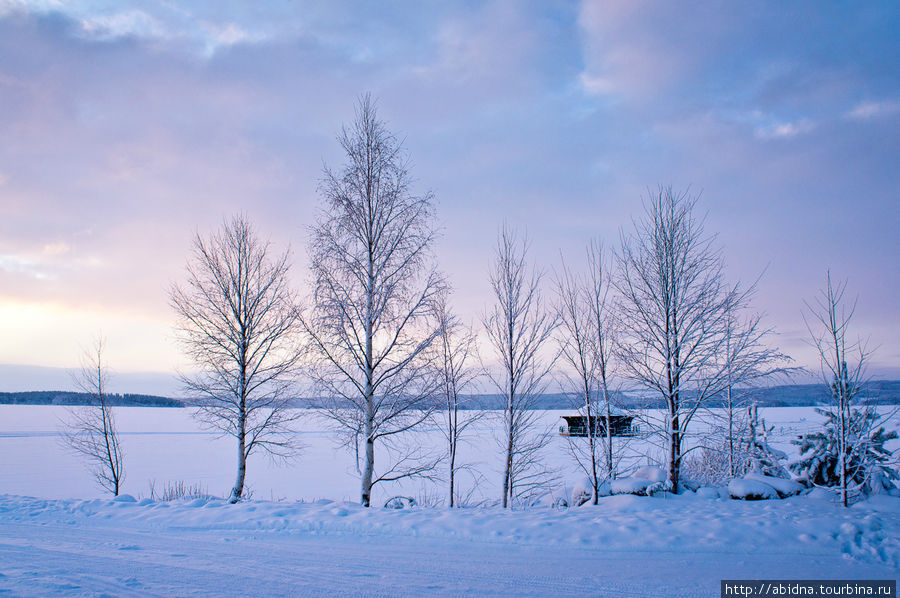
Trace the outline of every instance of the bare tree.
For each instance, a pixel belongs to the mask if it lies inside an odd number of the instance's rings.
[[[474,388],[474,382],[479,373],[479,368],[474,367],[473,361],[478,360],[476,336],[471,328],[465,327],[451,311],[445,294],[438,299],[436,316],[438,321],[437,361],[440,390],[445,407],[437,412],[440,426],[447,442],[447,464],[449,507],[454,507],[457,503],[457,474],[468,467],[459,463],[457,456],[460,443],[467,429],[482,418],[486,411],[466,409],[472,406],[471,393]]]
[[[840,483],[841,504],[846,508],[849,504],[849,480],[852,476],[849,470],[848,458],[855,443],[868,441],[868,438],[854,438],[851,432],[851,405],[860,393],[866,381],[865,370],[869,355],[865,345],[860,339],[848,339],[848,330],[856,305],[855,300],[849,307],[844,301],[847,281],[834,284],[828,271],[826,289],[821,292],[813,304],[805,304],[810,315],[804,314],[804,319],[820,359],[823,378],[830,389],[834,421],[838,472]]]
[[[773,333],[772,329],[763,327],[760,313],[743,316],[738,311],[738,306],[731,306],[726,314],[725,327],[725,344],[719,356],[724,368],[723,388],[721,392],[725,418],[724,445],[730,476],[734,477],[740,474],[742,460],[739,454],[747,422],[739,418],[739,414],[762,385],[778,376],[790,376],[796,369],[788,367],[790,358],[767,344]],[[755,289],[755,285],[744,294],[748,299]]]
[[[354,445],[361,434],[365,444],[360,503],[369,507],[374,484],[430,474],[436,461],[403,441],[403,435],[430,417],[438,387],[428,350],[440,333],[433,317],[435,302],[446,286],[433,265],[430,249],[434,238],[432,195],[413,195],[407,161],[401,144],[378,118],[374,103],[369,95],[360,98],[353,124],[337,137],[348,158],[338,173],[326,168],[320,190],[325,206],[311,237],[310,252],[315,291],[313,311],[302,319],[320,364],[314,373],[324,410]],[[390,462],[384,470],[375,470],[375,447],[379,438]]]
[[[548,375],[556,359],[556,355],[546,355],[550,338],[557,325],[556,315],[545,309],[540,291],[541,273],[528,269],[526,262],[527,241],[519,238],[505,225],[499,235],[493,268],[490,274],[491,283],[497,302],[491,312],[484,317],[483,323],[499,361],[499,371],[488,375],[504,398],[503,427],[504,475],[502,485],[502,505],[505,509],[514,501],[528,501],[544,491],[553,479],[552,473],[543,465],[541,453],[550,440],[549,432],[539,428],[539,416],[535,409],[538,399],[545,389]]]
[[[649,199],[644,220],[635,223],[633,234],[623,237],[619,257],[620,275],[616,283],[621,299],[619,305],[623,337],[618,353],[625,374],[640,387],[661,397],[666,412],[663,428],[667,458],[667,483],[677,493],[685,436],[692,419],[708,398],[720,392],[726,379],[726,369],[719,356],[725,347],[729,312],[743,304],[745,297],[736,287],[728,287],[724,280],[722,254],[711,246],[714,238],[705,236],[702,224],[693,214],[696,198],[684,193],[675,193],[671,187],[660,187]]]
[[[586,448],[579,440],[570,438],[569,448],[577,463],[591,481],[593,505],[598,503],[600,487],[604,480],[615,478],[616,463],[612,429],[612,407],[610,385],[612,370],[612,331],[607,274],[604,267],[602,245],[596,241],[590,244],[587,250],[588,276],[578,277],[563,263],[556,279],[559,319],[563,333],[560,337],[560,356],[574,374],[565,374],[579,399],[578,405],[587,421],[586,434]]]
[[[194,240],[193,255],[187,266],[188,279],[184,286],[174,285],[170,292],[171,303],[179,319],[176,330],[180,344],[197,368],[196,374],[182,377],[186,390],[196,398],[197,416],[209,426],[237,440],[237,476],[229,498],[233,503],[243,496],[248,456],[257,448],[283,458],[297,449],[291,423],[300,413],[291,408],[290,393],[301,356],[297,335],[299,311],[288,281],[290,250],[272,257],[270,243],[259,239],[246,216],[236,216],[224,223],[221,231],[205,239],[198,234]]]
[[[70,420],[67,424],[62,436],[64,442],[69,448],[87,459],[92,473],[100,486],[114,495],[118,496],[124,475],[123,455],[118,435],[113,409],[109,400],[107,388],[108,371],[103,360],[104,342],[103,338],[98,338],[91,350],[85,352],[81,369],[75,380],[77,386],[88,395],[89,405],[70,409]]]

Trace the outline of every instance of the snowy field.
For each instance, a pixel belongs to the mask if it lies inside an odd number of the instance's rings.
[[[235,440],[204,430],[186,409],[118,407],[116,415],[125,458],[126,474],[122,491],[139,498],[148,496],[152,481],[158,490],[175,481],[199,486],[212,495],[227,496],[233,484],[236,464]],[[85,471],[84,462],[61,445],[59,432],[67,415],[67,407],[0,405],[0,455],[11,456],[0,461],[0,492],[47,498],[98,498],[106,496]],[[354,453],[341,446],[327,419],[310,409],[295,423],[302,449],[296,457],[288,461],[274,461],[263,452],[250,456],[247,483],[257,500],[314,500],[322,498],[355,501],[359,499],[359,485]],[[496,420],[485,418],[469,429],[458,458],[483,474],[472,500],[496,498],[502,474],[502,456],[495,438]],[[789,442],[798,435],[817,428],[821,419],[810,407],[760,409],[760,416],[775,427],[770,442],[793,457],[797,448]],[[582,477],[569,454],[567,439],[556,434],[560,414],[572,411],[543,411],[542,424],[555,433],[546,452],[547,463],[560,472],[560,494]],[[626,443],[625,452],[633,456],[626,463],[633,468],[662,461],[665,455],[651,439],[616,439],[616,443]],[[441,491],[434,484],[416,482],[399,485],[376,486],[373,504],[382,504],[386,498],[402,493],[423,499]],[[433,427],[418,435],[415,441],[436,451],[442,448],[442,434]],[[470,475],[462,471],[460,483],[467,488],[474,485]],[[648,412],[642,420],[658,420],[658,412]],[[705,423],[699,420],[691,430],[701,431]],[[647,421],[636,423],[647,430]]]
[[[352,453],[336,445],[326,421],[311,412],[297,424],[304,449],[293,462],[275,463],[260,455],[250,461],[247,475],[254,499],[231,507],[218,498],[155,503],[148,498],[151,479],[159,489],[174,481],[200,485],[212,495],[225,495],[233,482],[234,444],[200,429],[186,409],[118,408],[127,474],[123,491],[132,496],[113,501],[101,494],[78,460],[60,446],[58,432],[65,407],[0,406],[0,591],[18,595],[313,595],[718,596],[720,579],[896,579],[900,558],[900,498],[878,497],[843,511],[821,492],[782,500],[747,502],[703,497],[694,493],[649,497],[617,496],[601,499],[601,504],[559,511],[544,506],[509,512],[493,507],[454,510],[431,506],[400,511],[356,507],[358,485]],[[485,477],[477,489],[480,497],[493,498],[499,476],[491,420],[485,419],[473,433],[462,460],[476,464]],[[790,451],[789,438],[816,427],[819,417],[809,408],[776,408],[759,410],[774,430],[778,447]],[[568,457],[565,439],[555,435],[547,460],[559,469],[562,486],[579,478]],[[377,505],[400,492],[428,500],[439,490],[418,482],[405,488],[383,487],[373,502]],[[630,451],[660,456],[649,440],[631,440]],[[438,447],[441,434],[432,429],[418,440]],[[555,429],[559,413],[546,412],[545,424]]]

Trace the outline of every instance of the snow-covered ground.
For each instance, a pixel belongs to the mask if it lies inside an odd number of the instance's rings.
[[[420,508],[398,511],[323,500],[312,503],[252,501],[237,505],[202,499],[169,503],[32,499],[0,496],[0,590],[19,595],[329,595],[418,596],[422,595],[607,596],[718,596],[720,579],[895,579],[900,555],[900,498],[879,498],[843,511],[827,501],[806,497],[760,502],[707,499],[692,495],[658,497],[613,496],[603,499],[600,505],[560,511],[545,508],[525,510]]]
[[[285,465],[259,457],[250,462],[248,477],[255,499],[231,506],[216,498],[156,503],[148,499],[149,481],[199,483],[212,494],[226,494],[233,477],[233,443],[199,429],[187,410],[132,408],[118,410],[127,470],[125,490],[138,500],[103,498],[78,461],[59,444],[57,432],[64,408],[0,406],[0,591],[20,595],[483,595],[718,596],[720,579],[895,579],[900,565],[900,498],[878,497],[844,510],[819,493],[780,500],[748,502],[714,498],[699,494],[607,497],[600,504],[558,511],[545,506],[511,512],[492,507],[450,510],[443,507],[421,507],[398,511],[380,508],[363,509],[355,504],[358,485],[352,455],[336,446],[324,420],[312,413],[297,426],[305,448],[297,459]],[[496,462],[490,422],[486,421],[474,434],[462,459],[479,464],[486,478],[480,490],[486,497],[495,494]],[[791,450],[789,438],[816,425],[817,419],[811,408],[759,410],[769,423],[775,423],[780,448]],[[570,485],[579,476],[567,458],[565,439],[556,436],[547,457]],[[421,497],[435,490],[418,485],[404,489]],[[421,440],[438,445],[439,433],[430,431]],[[397,492],[385,486],[376,504]],[[555,426],[558,413],[546,413],[547,426]],[[652,443],[631,448],[653,454]]]

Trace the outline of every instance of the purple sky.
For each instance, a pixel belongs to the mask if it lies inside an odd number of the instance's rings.
[[[423,11],[420,3],[220,3],[0,1],[0,364],[72,367],[98,330],[108,338],[108,363],[120,371],[171,371],[182,363],[172,338],[167,287],[182,278],[192,234],[211,231],[227,215],[244,210],[276,245],[294,247],[296,284],[305,291],[307,227],[313,222],[323,161],[337,167],[343,160],[334,134],[352,117],[356,96],[369,90],[377,97],[381,115],[406,142],[419,188],[434,191],[442,233],[437,258],[456,290],[454,302],[464,319],[476,321],[490,299],[487,269],[498,228],[504,220],[528,231],[536,264],[551,269],[563,253],[577,260],[592,235],[614,245],[650,188],[664,183],[701,192],[709,232],[718,232],[732,278],[750,281],[765,269],[755,304],[779,332],[777,344],[804,365],[814,366],[801,317],[804,299],[812,300],[830,268],[859,299],[854,329],[874,347],[872,374],[896,377],[900,372],[900,244],[896,230],[900,220],[900,10],[895,2],[833,3],[506,2],[435,4]]]

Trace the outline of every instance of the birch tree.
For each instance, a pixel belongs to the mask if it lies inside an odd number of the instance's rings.
[[[360,98],[353,123],[341,131],[338,140],[348,160],[337,172],[326,167],[320,191],[324,207],[312,234],[309,250],[314,288],[313,308],[302,320],[319,365],[315,370],[315,379],[324,410],[355,448],[358,437],[364,444],[361,484],[361,505],[369,506],[375,484],[431,474],[436,462],[402,437],[430,416],[439,387],[428,350],[440,333],[434,319],[435,303],[445,286],[433,263],[431,249],[434,239],[432,194],[413,194],[406,155],[400,142],[379,118],[373,100],[367,95]],[[382,449],[388,465],[376,470],[376,442]]]
[[[618,356],[625,375],[639,387],[658,395],[665,408],[663,427],[667,465],[667,484],[677,493],[685,437],[691,422],[701,405],[722,390],[726,376],[726,369],[719,356],[725,347],[729,312],[744,304],[745,297],[736,286],[730,288],[725,282],[722,253],[713,247],[714,238],[704,234],[703,223],[693,214],[697,198],[661,186],[648,200],[644,220],[637,221],[631,234],[623,234],[621,250],[618,257],[620,275],[615,283],[620,296],[619,308],[623,339],[619,345]]]
[[[550,353],[549,341],[558,324],[555,315],[545,307],[540,290],[542,274],[526,266],[527,240],[518,238],[512,230],[504,226],[499,235],[490,279],[496,303],[483,322],[490,343],[499,362],[499,367],[488,375],[504,399],[502,448],[504,457],[502,489],[502,505],[505,509],[515,502],[527,502],[542,493],[553,480],[553,474],[543,463],[542,450],[549,443],[550,434],[540,428],[537,401],[546,388],[547,379],[557,356]]]
[[[230,496],[230,502],[238,502],[244,494],[248,458],[257,448],[279,457],[289,456],[297,447],[290,424],[300,413],[291,406],[291,392],[301,358],[296,297],[289,285],[290,251],[273,256],[270,243],[260,239],[245,216],[236,216],[224,223],[220,231],[205,238],[198,234],[194,241],[193,254],[187,266],[186,284],[173,286],[170,293],[171,304],[178,317],[176,335],[183,350],[197,369],[196,374],[181,376],[185,387],[196,403],[196,416],[210,427],[235,438],[237,443],[237,474]]]
[[[457,479],[458,472],[469,468],[458,461],[458,450],[468,428],[480,420],[485,412],[481,410],[471,410],[471,396],[479,370],[475,365],[478,358],[476,336],[472,330],[463,325],[451,311],[445,294],[439,298],[436,312],[439,334],[436,344],[438,375],[443,408],[436,412],[438,422],[447,443],[448,500],[451,508],[457,505],[459,498]]]
[[[92,474],[99,485],[114,496],[118,496],[125,473],[122,449],[120,443],[113,409],[110,403],[107,388],[108,372],[104,360],[104,340],[98,337],[93,348],[85,353],[80,371],[75,380],[77,386],[88,395],[89,406],[72,408],[69,412],[69,419],[62,435],[63,441],[71,450],[87,459]]]
[[[595,241],[587,249],[587,276],[578,276],[563,262],[556,278],[558,301],[558,318],[562,333],[559,337],[561,359],[572,372],[565,376],[578,398],[579,409],[588,420],[586,448],[576,439],[570,439],[570,449],[575,460],[591,482],[593,504],[597,504],[600,487],[604,480],[614,478],[616,465],[611,423],[612,411],[610,384],[612,369],[612,326],[609,300],[608,275],[604,265],[602,244]],[[606,421],[602,428],[594,424],[598,421]]]

